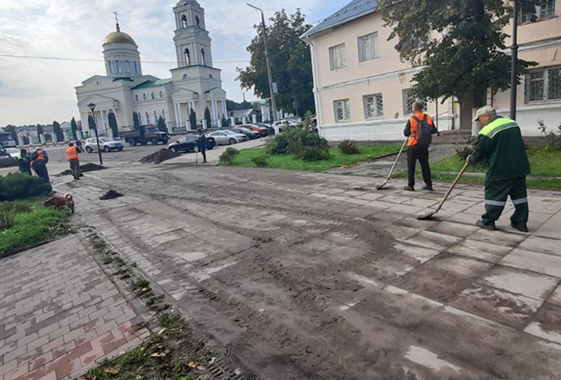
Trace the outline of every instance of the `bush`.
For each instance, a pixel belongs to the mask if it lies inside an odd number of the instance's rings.
[[[0,176],[0,201],[11,201],[19,199],[24,199],[47,194],[53,189],[50,184],[37,177],[21,173],[11,173],[5,176]]]
[[[302,149],[299,156],[306,161],[317,161],[326,160],[330,158],[329,149],[325,149],[324,147],[313,146],[311,147],[306,147]]]
[[[261,157],[256,157],[252,158],[252,162],[258,167],[263,168],[263,167],[267,167],[268,165],[267,157],[265,156],[259,156]]]
[[[550,131],[542,120],[538,120],[539,125],[538,129],[545,135],[547,143],[544,149],[550,151],[557,151],[561,150],[561,122],[557,129],[560,135],[557,135],[554,131]]]
[[[359,154],[360,152],[354,140],[343,140],[338,146],[342,153],[346,155],[350,155]]]
[[[267,154],[294,154],[303,159],[310,161],[322,160],[329,157],[329,146],[327,140],[319,136],[311,124],[310,120],[306,119],[302,126],[287,128],[283,133],[276,136],[268,141],[266,148]]]
[[[471,136],[465,145],[461,147],[456,149],[456,155],[460,160],[465,161],[469,155],[473,154],[475,148],[475,144],[477,140],[476,136]]]
[[[0,205],[0,231],[8,229],[13,227],[16,214],[22,213],[26,213],[31,212],[31,208],[28,204],[20,202],[2,202]]]
[[[239,154],[239,150],[229,147],[222,154],[219,158],[219,162],[223,164],[231,165],[234,163],[235,159]]]

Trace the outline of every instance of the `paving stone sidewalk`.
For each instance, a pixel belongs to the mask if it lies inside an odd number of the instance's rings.
[[[135,311],[90,255],[83,244],[77,236],[70,236],[52,243],[0,260],[0,380],[60,380],[80,375],[103,359],[112,357],[139,344],[148,334],[147,330],[132,331],[133,325],[140,320]]]

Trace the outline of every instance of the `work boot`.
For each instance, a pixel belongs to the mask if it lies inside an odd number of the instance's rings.
[[[522,222],[517,223],[511,222],[511,227],[512,227],[517,230],[523,232],[527,233],[528,231],[527,224]]]
[[[402,189],[404,190],[409,191],[415,191],[414,187],[410,186],[406,186]]]
[[[497,229],[494,221],[487,224],[485,224],[482,220],[478,220],[476,223],[476,226],[491,231],[496,231]]]
[[[427,185],[422,188],[422,189],[426,191],[432,191],[430,192],[434,191],[433,187],[428,185]]]

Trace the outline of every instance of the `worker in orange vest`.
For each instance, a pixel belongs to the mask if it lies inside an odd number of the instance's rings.
[[[81,150],[79,148],[75,147],[73,143],[69,143],[69,147],[66,151],[67,156],[72,174],[74,178],[74,179],[79,180],[80,178],[80,172],[79,153],[81,153]]]
[[[49,175],[46,164],[48,163],[49,159],[46,151],[41,148],[37,148],[35,152],[31,156],[31,167],[35,172],[39,178],[43,179],[44,182],[50,183]]]
[[[415,181],[415,173],[416,161],[418,160],[421,166],[423,179],[426,185],[422,190],[433,191],[430,167],[429,164],[429,147],[432,141],[432,135],[439,133],[431,117],[423,113],[424,105],[421,101],[416,101],[413,105],[413,111],[414,115],[410,118],[405,128],[404,135],[409,138],[408,143],[409,147],[407,153],[408,175],[408,184],[403,189],[409,191],[414,191]]]

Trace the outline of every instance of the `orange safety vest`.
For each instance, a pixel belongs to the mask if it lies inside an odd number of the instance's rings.
[[[36,152],[38,155],[38,156],[35,161],[44,160],[45,160],[45,158],[43,154],[44,152],[45,151],[41,149],[36,151]]]
[[[416,120],[412,117],[411,116],[409,120],[411,127],[411,134],[408,140],[408,144],[410,147],[414,146],[418,144],[418,124]],[[418,119],[422,121],[426,116],[427,120],[427,124],[430,125],[434,125],[432,118],[428,115],[423,114],[425,113],[419,112],[421,113],[416,113],[415,115]]]
[[[78,152],[76,147],[70,147],[66,150],[67,158],[68,156],[68,161],[74,160],[78,160],[79,159]]]

